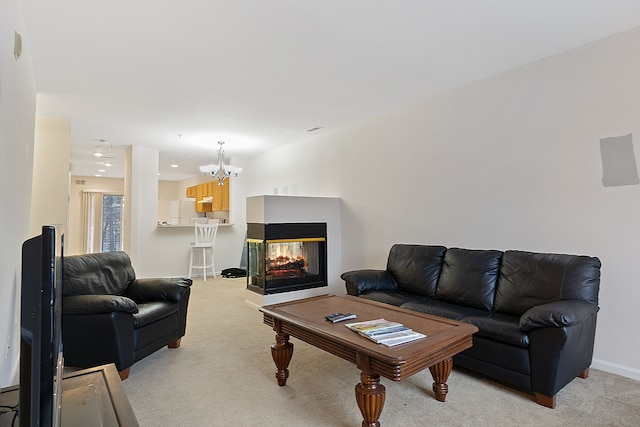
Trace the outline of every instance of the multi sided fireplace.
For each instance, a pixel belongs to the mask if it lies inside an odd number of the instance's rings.
[[[270,224],[248,223],[247,228],[247,248],[248,260],[247,289],[264,295],[327,286],[327,272],[326,223],[276,223]]]

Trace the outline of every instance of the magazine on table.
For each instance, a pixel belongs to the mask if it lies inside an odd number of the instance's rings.
[[[350,329],[365,335],[373,333],[378,333],[390,329],[394,328],[403,327],[402,323],[391,322],[383,318],[368,321],[360,322],[349,323],[345,325]]]
[[[375,342],[390,347],[409,342],[426,337],[426,335],[412,330],[400,323],[389,321],[383,318],[368,321],[351,323],[345,324],[346,327]]]
[[[383,338],[377,340],[378,343],[386,346],[390,347],[421,339],[426,337],[426,335],[409,329],[408,331],[393,333],[388,335]]]

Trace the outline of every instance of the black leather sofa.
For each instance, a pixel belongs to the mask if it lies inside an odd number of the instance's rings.
[[[556,393],[577,376],[586,378],[592,360],[597,314],[601,264],[598,258],[586,256],[526,252],[522,251],[474,250],[436,246],[395,244],[390,250],[386,270],[363,270],[346,272],[341,275],[350,294],[426,313],[471,323],[480,329],[473,337],[473,347],[454,357],[454,366],[461,366],[533,393],[538,404],[554,408]]]
[[[114,362],[122,379],[126,379],[132,364],[165,346],[176,348],[180,346],[181,337],[185,335],[187,311],[192,280],[183,278],[136,278],[129,256],[125,252],[117,251],[63,257],[63,352],[66,366],[84,368]]]

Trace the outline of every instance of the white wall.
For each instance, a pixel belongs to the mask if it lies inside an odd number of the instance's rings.
[[[170,213],[170,202],[174,200],[181,200],[185,199],[185,192],[178,193],[178,182],[174,181],[158,181],[158,213],[157,220],[161,222],[165,222],[169,221]]]
[[[30,230],[32,235],[40,234],[42,225],[47,224],[62,224],[65,235],[65,251],[68,226],[68,206],[70,179],[69,167],[70,163],[70,120],[41,116],[37,116],[35,125],[34,146],[33,174],[31,204],[31,221]]]
[[[243,161],[244,172],[237,180],[237,197],[271,193],[286,186],[290,194],[340,197],[342,201],[343,269],[384,268],[389,248],[395,242],[433,244],[471,248],[513,249],[595,255],[603,263],[594,367],[640,379],[640,343],[628,337],[640,299],[638,249],[640,238],[640,186],[603,187],[599,139],[634,133],[636,158],[640,148],[640,55],[640,28],[418,102],[405,108]]]
[[[0,205],[0,235],[2,239],[0,259],[0,387],[17,383],[17,377],[19,358],[19,300],[18,289],[20,273],[21,244],[29,235],[33,152],[34,148],[35,105],[36,94],[35,85],[28,46],[28,37],[25,33],[18,0],[3,0],[0,4],[0,180],[3,184],[0,190],[2,201]],[[19,60],[14,59],[13,51],[15,30],[23,36],[23,54]]]

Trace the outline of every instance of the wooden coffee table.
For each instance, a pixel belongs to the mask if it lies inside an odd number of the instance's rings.
[[[383,408],[385,397],[385,388],[379,381],[381,376],[394,381],[400,381],[426,368],[430,369],[433,379],[433,390],[438,401],[444,402],[448,389],[446,382],[452,369],[454,355],[472,346],[472,335],[479,330],[473,325],[417,312],[353,296],[322,295],[314,297],[261,307],[264,323],[272,327],[276,333],[275,344],[270,348],[277,368],[276,377],[279,385],[284,386],[289,375],[288,366],[293,354],[293,344],[288,340],[292,336],[356,364],[361,371],[360,382],[356,387],[356,400],[364,419],[362,426],[380,426],[378,420]],[[419,332],[426,334],[427,338],[390,348],[373,342],[345,327],[344,323],[371,320],[381,318],[401,323]],[[358,319],[335,323],[325,320],[325,316],[336,312],[355,313]]]

